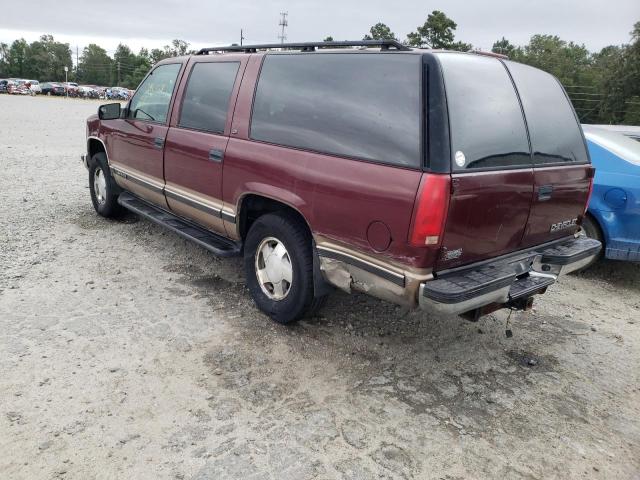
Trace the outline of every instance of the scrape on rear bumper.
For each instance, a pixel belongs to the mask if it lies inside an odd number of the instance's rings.
[[[491,304],[504,304],[542,292],[556,281],[558,276],[580,269],[586,265],[598,255],[602,247],[597,240],[584,237],[579,237],[490,263],[470,267],[440,276],[431,281],[421,284],[419,292],[419,303],[422,308],[442,313],[455,314],[464,313]]]

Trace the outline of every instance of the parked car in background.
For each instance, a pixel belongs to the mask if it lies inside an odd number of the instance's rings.
[[[99,96],[98,92],[95,88],[88,86],[79,86],[78,89],[78,96],[82,98],[92,99],[96,99],[100,97]]]
[[[87,168],[91,201],[99,215],[114,216],[122,206],[162,225],[221,256],[243,255],[247,286],[258,307],[276,321],[287,324],[318,309],[332,286],[348,292],[360,291],[409,307],[449,314],[462,314],[472,320],[501,308],[525,310],[562,275],[580,268],[600,253],[601,242],[576,235],[587,206],[593,175],[584,137],[571,103],[556,78],[538,69],[503,59],[478,54],[412,49],[392,40],[210,48],[196,54],[157,62],[124,109],[120,103],[105,104],[87,122],[87,148],[82,160]]]
[[[79,95],[78,84],[74,82],[63,82],[62,84],[64,87],[68,96],[72,97],[76,97]]]
[[[42,89],[38,80],[28,80],[28,83],[30,83],[30,89],[32,93],[36,94],[40,94],[42,93]]]
[[[603,255],[607,258],[617,260],[640,261],[640,127],[597,125],[583,125],[584,131],[592,162],[596,169],[593,192],[581,231],[587,236],[601,241],[603,245]]]
[[[8,93],[7,83],[10,81],[5,79],[0,79],[0,93]]]
[[[112,87],[106,91],[106,98],[116,100],[128,100],[130,97],[130,93],[128,89],[121,87]]]
[[[16,79],[10,89],[9,93],[19,95],[29,95],[32,93],[30,89],[30,85],[27,80],[21,79]]]
[[[52,82],[46,82],[41,85],[42,94],[47,95],[65,96],[66,91],[64,86],[58,83]]]

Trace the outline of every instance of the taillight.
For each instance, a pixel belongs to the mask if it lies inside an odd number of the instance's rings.
[[[590,182],[588,192],[587,199],[584,210],[583,215],[583,216],[586,215],[590,201],[593,192],[594,182],[595,172],[595,168],[591,166],[589,169],[587,174]]]
[[[409,239],[410,245],[421,247],[439,247],[441,243],[448,210],[451,188],[450,184],[451,180],[449,174],[423,174],[414,207],[414,211]]]

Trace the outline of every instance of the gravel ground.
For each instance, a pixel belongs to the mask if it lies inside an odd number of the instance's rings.
[[[472,324],[456,317],[430,317],[360,295],[333,294],[321,315],[288,328],[274,324],[255,309],[243,283],[239,260],[220,260],[173,234],[133,216],[114,222],[98,217],[91,208],[86,172],[78,160],[84,144],[84,119],[96,110],[97,102],[0,95],[0,477],[4,479],[275,479],[564,478],[640,479],[640,269],[637,265],[603,262],[586,273],[565,277],[537,302],[534,312],[512,316],[514,338],[505,338],[506,313],[500,312]]]

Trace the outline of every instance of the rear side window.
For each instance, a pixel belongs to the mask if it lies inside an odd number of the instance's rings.
[[[327,54],[266,55],[255,95],[251,127],[251,138],[276,144],[385,163],[417,167],[421,166],[421,97],[420,93],[421,75],[421,56],[397,54]]]
[[[549,74],[529,66],[513,62],[505,62],[514,80],[520,95],[530,134],[535,164],[549,164],[579,162],[588,162],[588,156],[580,128],[572,107],[557,79]]]
[[[527,134],[521,108],[512,82],[504,66],[496,59],[466,54],[444,53],[438,55],[443,71],[449,116],[454,170],[531,167],[531,160]]]
[[[196,63],[192,69],[184,96],[179,122],[180,127],[190,128],[217,133],[223,133],[226,121],[230,98],[239,66],[239,62],[208,62],[206,63]]]

